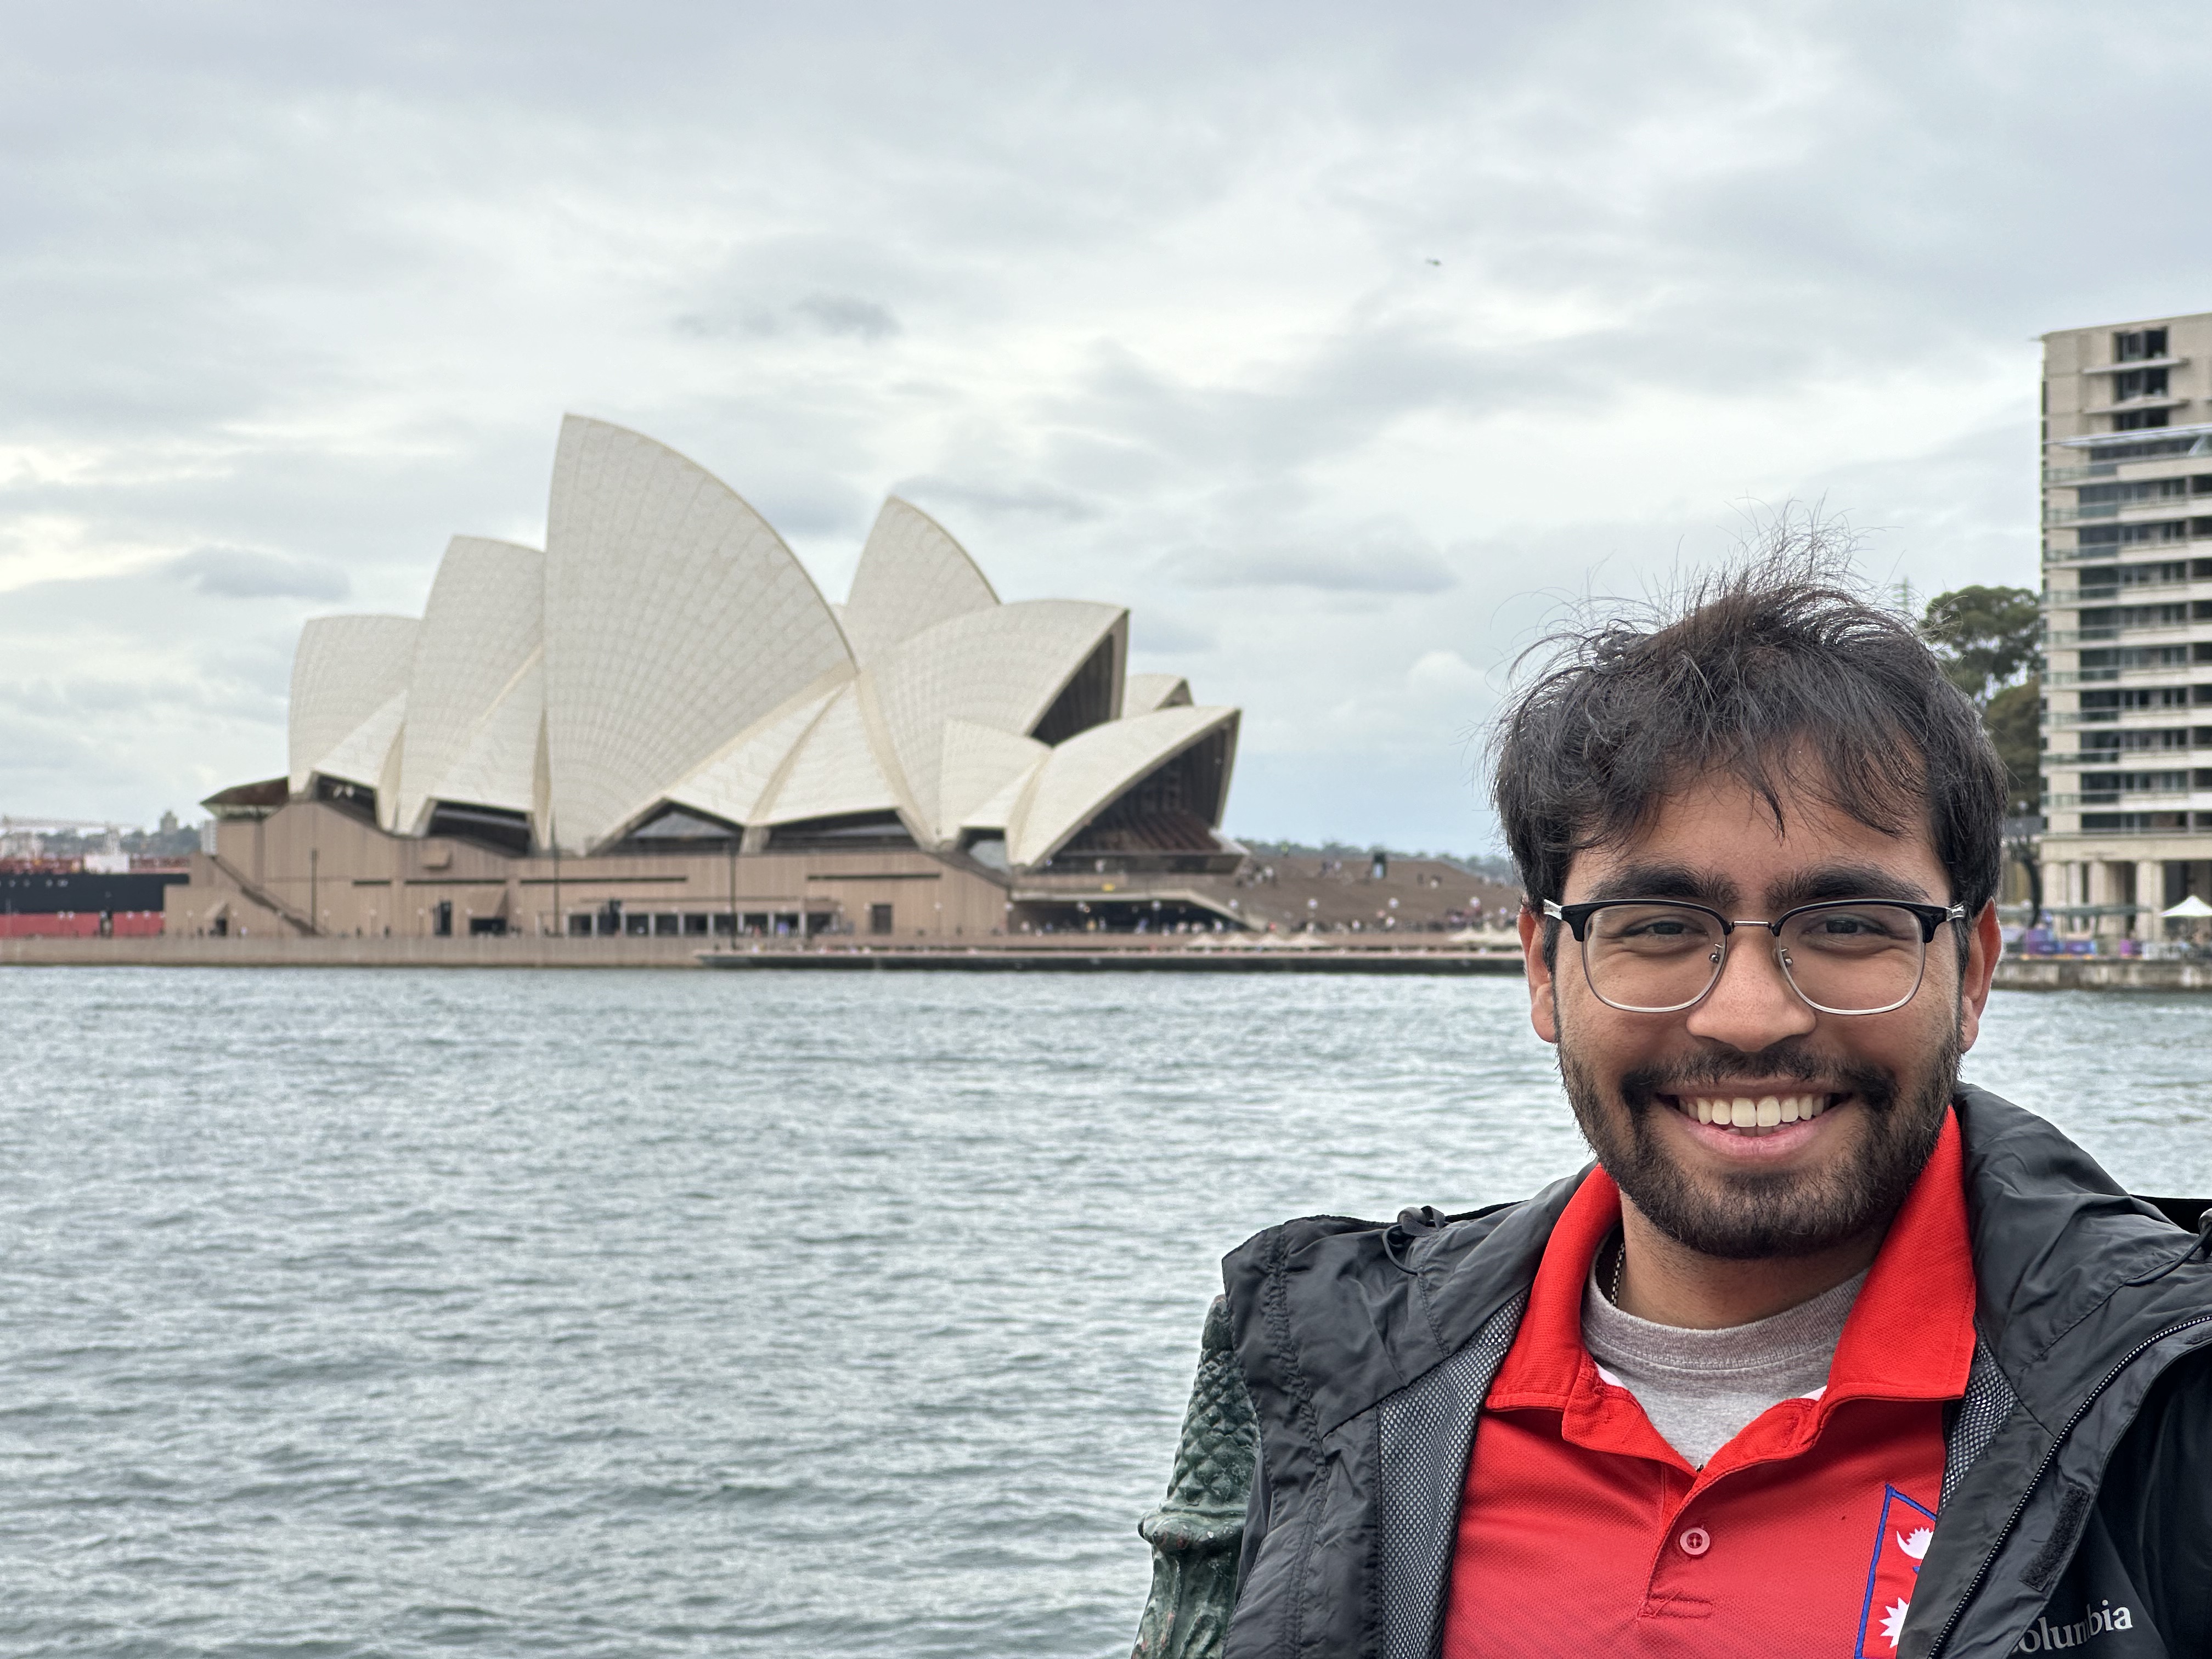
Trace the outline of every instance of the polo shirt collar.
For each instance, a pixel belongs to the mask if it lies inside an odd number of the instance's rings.
[[[1949,1400],[1962,1395],[1973,1357],[1975,1285],[1963,1184],[1960,1133],[1954,1113],[1947,1109],[1934,1151],[1895,1217],[1844,1328],[1824,1392],[1798,1426],[1808,1445],[1838,1406],[1850,1399]],[[1620,1405],[1601,1382],[1581,1340],[1582,1299],[1596,1253],[1620,1223],[1620,1199],[1616,1183],[1600,1168],[1593,1169],[1563,1212],[1536,1273],[1520,1332],[1490,1391],[1492,1409],[1552,1408],[1566,1414],[1562,1431],[1580,1440],[1579,1428],[1620,1449],[1648,1455],[1674,1455],[1648,1425],[1623,1444]]]

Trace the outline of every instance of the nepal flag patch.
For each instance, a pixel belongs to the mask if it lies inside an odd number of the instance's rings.
[[[1895,1654],[1916,1585],[1920,1564],[1931,1541],[1936,1516],[1893,1486],[1887,1486],[1870,1566],[1853,1659],[1888,1659]]]

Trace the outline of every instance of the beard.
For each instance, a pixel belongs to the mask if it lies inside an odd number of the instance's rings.
[[[1708,1256],[1734,1260],[1804,1256],[1842,1244],[1883,1224],[1897,1211],[1932,1153],[1955,1087],[1961,1046],[1955,1020],[1920,1076],[1905,1079],[1874,1065],[1838,1066],[1790,1041],[1755,1054],[1717,1055],[1679,1066],[1638,1067],[1620,1077],[1616,1094],[1626,1114],[1608,1102],[1598,1079],[1577,1061],[1563,1032],[1559,1053],[1563,1081],[1579,1126],[1607,1175],[1651,1223],[1679,1244]],[[1694,1176],[1673,1159],[1655,1132],[1655,1114],[1675,1110],[1658,1097],[1723,1093],[1734,1080],[1775,1078],[1842,1083],[1858,1103],[1866,1128],[1860,1144],[1840,1167],[1803,1171]]]

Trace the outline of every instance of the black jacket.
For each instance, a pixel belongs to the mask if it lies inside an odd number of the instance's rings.
[[[2179,1659],[2212,1653],[2212,1266],[2204,1244],[2149,1202],[2130,1198],[2084,1152],[2043,1120],[1971,1086],[1958,1100],[1978,1296],[1976,1352],[1966,1398],[1952,1411],[1940,1512],[1898,1651],[1914,1659],[1968,1659],[2087,1646],[2090,1659]],[[1389,1225],[1331,1217],[1295,1221],[1261,1234],[1226,1258],[1224,1274],[1236,1355],[1258,1419],[1261,1441],[1226,1652],[1231,1659],[1431,1659],[1437,1651],[1464,1474],[1484,1395],[1512,1340],[1543,1248],[1580,1175],[1522,1202],[1455,1218],[1410,1211]],[[1517,1650],[1541,1652],[1540,1619]]]

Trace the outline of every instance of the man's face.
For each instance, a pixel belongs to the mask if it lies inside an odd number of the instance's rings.
[[[1998,946],[1994,908],[1984,907],[1962,963],[1954,926],[1936,931],[1918,993],[1890,1013],[1844,1016],[1816,1012],[1790,988],[1765,929],[1736,929],[1718,983],[1692,1008],[1668,1014],[1626,1013],[1601,1002],[1590,990],[1577,941],[1561,927],[1554,971],[1542,963],[1540,924],[1524,912],[1522,931],[1537,1033],[1559,1046],[1564,1082],[1583,1132],[1626,1196],[1661,1231],[1703,1255],[1740,1260],[1813,1254],[1866,1234],[1893,1214],[1932,1149],[1961,1053],[1974,1042]],[[1925,830],[1893,837],[1806,798],[1784,798],[1784,829],[1741,784],[1722,779],[1668,799],[1642,835],[1575,859],[1561,902],[1654,897],[1699,902],[1730,919],[1773,920],[1796,905],[1830,898],[1886,898],[1945,905],[1954,897]],[[1818,1115],[1754,1132],[1698,1121],[1697,1102],[1771,1097],[1820,1102]]]

